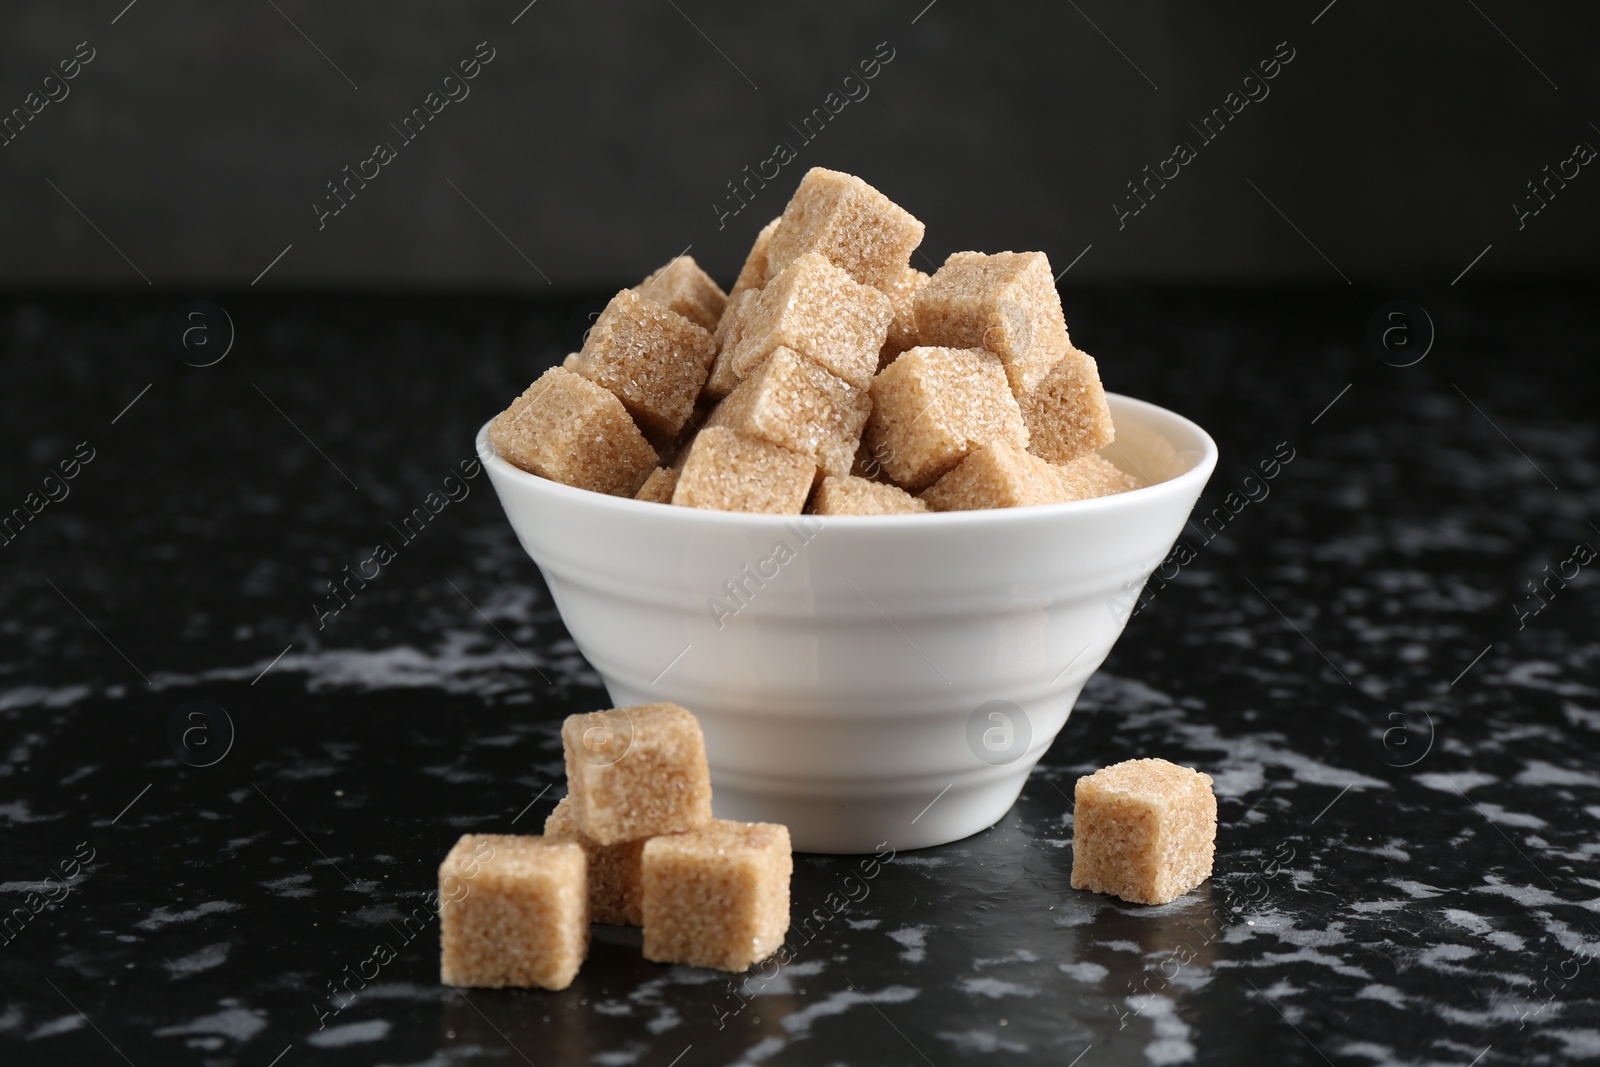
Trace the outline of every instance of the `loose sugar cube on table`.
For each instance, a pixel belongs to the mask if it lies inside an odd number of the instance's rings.
[[[643,485],[635,495],[636,499],[665,504],[670,502],[678,479],[679,471],[675,469],[658,467],[648,477]]]
[[[741,322],[741,337],[731,356],[733,372],[743,379],[777,347],[790,347],[846,381],[864,388],[872,381],[893,313],[887,298],[873,287],[861,284],[818,254],[808,253],[798,257],[766,285]]]
[[[645,844],[642,861],[643,901],[643,953],[646,959],[739,972],[772,954],[782,944],[790,922],[790,884],[793,862],[789,832],[783,825],[715,820],[705,827],[686,833],[654,837]]]
[[[749,290],[758,290],[764,287],[769,279],[769,250],[770,240],[782,218],[771,221],[760,231],[733,286],[729,291],[728,298],[730,303],[743,292]]]
[[[918,292],[930,282],[930,276],[919,270],[908,268],[894,284],[884,291],[891,304],[892,316],[884,346],[880,351],[879,370],[902,352],[920,344],[915,321],[915,299]]]
[[[1138,759],[1119,763],[1078,779],[1075,789],[1072,887],[1115,895],[1132,903],[1165,904],[1194,888],[1212,874],[1218,809],[1209,775],[1159,759]]]
[[[613,845],[654,835],[680,832],[703,824],[711,819],[711,789],[703,736],[698,723],[689,711],[672,703],[658,703],[569,716],[563,723],[562,736],[573,822],[585,835],[601,845]]]
[[[463,835],[439,867],[441,981],[448,985],[491,988],[535,986],[559,991],[571,984],[586,954],[589,941],[589,916],[586,855],[575,841],[534,836],[470,835]]]
[[[690,256],[678,256],[652,274],[633,289],[639,295],[665,307],[709,331],[715,330],[726,305],[727,296]]]
[[[641,860],[645,839],[602,845],[580,831],[573,816],[571,798],[563,798],[547,818],[544,827],[544,837],[572,839],[583,849],[587,863],[587,880],[590,921],[606,924],[639,926],[642,922],[642,897]]]
[[[895,486],[854,476],[840,477],[829,476],[822,479],[812,502],[811,512],[818,515],[877,515],[918,513],[928,511],[928,504]]]
[[[639,489],[659,459],[620,401],[611,392],[570,371],[559,367],[548,370],[489,425],[487,436],[499,456],[523,470],[568,485],[614,495],[632,495]]]
[[[775,348],[718,406],[707,425],[724,427],[739,434],[782,446],[813,460],[826,474],[848,475],[872,404],[869,389],[855,386],[788,348]]]
[[[905,352],[875,377],[871,389],[874,407],[864,436],[869,451],[893,481],[907,489],[919,489],[934,481],[981,445],[1002,441],[1025,449],[1029,435],[998,356],[983,350],[918,347]]]
[[[739,377],[733,370],[733,356],[742,337],[744,324],[755,301],[759,297],[760,289],[744,290],[731,298],[713,337],[715,355],[711,369],[703,390],[703,396],[717,401],[728,395],[738,385]]]
[[[924,225],[861,178],[818,167],[807,172],[779,220],[768,247],[769,272],[776,275],[805,253],[819,253],[859,282],[886,291],[896,283],[908,266],[910,255],[922,241]]]
[[[1113,441],[1114,433],[1111,414],[1095,359],[1069,344],[1067,352],[1025,392],[1017,396],[1030,433],[1030,448],[1035,454],[1053,462],[1065,463],[1094,452]]]
[[[671,502],[676,505],[715,510],[785,514],[800,514],[815,480],[816,466],[810,459],[775,444],[743,436],[723,427],[706,427],[689,447]]]
[[[646,433],[670,441],[680,433],[706,381],[714,354],[711,333],[675,312],[631,290],[622,290],[613,297],[593,326],[572,370],[615,394]]]
[[[1043,253],[997,253],[956,252],[915,295],[915,321],[919,345],[985,349],[1001,357],[1013,391],[1019,398],[1028,393],[1070,348],[1064,317],[1047,258]]]

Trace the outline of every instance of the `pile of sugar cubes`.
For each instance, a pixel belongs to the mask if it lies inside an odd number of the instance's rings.
[[[441,981],[454,986],[567,988],[586,956],[591,922],[640,926],[646,959],[740,972],[779,948],[790,926],[789,889],[793,865],[789,832],[784,825],[714,819],[703,735],[692,713],[674,704],[658,703],[568,717],[562,731],[569,791],[547,818],[542,836],[465,834],[440,866]]]
[[[488,436],[499,456],[526,471],[579,488],[662,503],[718,510],[788,514],[889,514],[1050,504],[1127,491],[1141,484],[1097,453],[1114,439],[1111,416],[1095,360],[1071,343],[1048,259],[1042,252],[954,253],[932,277],[909,265],[924,225],[862,179],[816,167],[807,173],[781,216],[762,229],[731,291],[726,294],[688,257],[678,257],[634,287],[617,293],[594,323],[581,350],[541,376],[490,424]]]

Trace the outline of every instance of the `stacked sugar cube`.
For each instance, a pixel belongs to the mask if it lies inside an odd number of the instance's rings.
[[[580,351],[541,377],[490,425],[489,438],[503,458],[533,473],[584,489],[706,509],[787,514],[892,514],[1056,503],[1126,491],[1141,484],[1097,453],[1114,439],[1111,417],[1095,360],[1071,343],[1048,259],[1043,253],[955,253],[930,277],[909,264],[925,230],[922,223],[860,178],[816,167],[807,173],[782,214],[761,230],[733,287],[726,295],[689,257],[679,257],[607,305]]]
[[[542,836],[465,835],[440,865],[441,981],[455,986],[567,988],[575,977],[587,951],[590,922],[643,926],[643,953],[647,959],[740,972],[778,949],[788,929],[792,854],[786,826],[714,819],[703,736],[693,714],[675,704],[661,703],[568,717],[562,731],[569,791],[547,819]]]

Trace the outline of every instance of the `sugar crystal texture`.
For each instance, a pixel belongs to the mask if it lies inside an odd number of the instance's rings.
[[[535,987],[557,990],[569,987],[586,954],[590,937],[586,852],[575,841],[534,836],[468,834],[460,838],[439,867],[441,981],[447,985],[490,988]]]
[[[1000,442],[977,449],[921,494],[921,500],[934,511],[950,511],[1031,506],[1058,503],[1068,499],[1058,468],[1008,443]]]
[[[592,327],[573,370],[617,395],[644,432],[671,441],[682,429],[706,380],[714,354],[711,333],[675,312],[630,290],[622,290],[613,297]]]
[[[997,443],[977,449],[921,494],[921,500],[934,511],[947,511],[1029,506],[1060,503],[1115,494],[1139,487],[1140,482],[1097,454],[1090,454],[1065,465],[1055,465],[1008,443]]]
[[[811,459],[824,472],[841,475],[849,473],[871,406],[870,390],[852,385],[790,349],[779,347],[757,366],[716,409],[708,424],[784,447]]]
[[[555,367],[547,371],[490,423],[487,436],[499,456],[523,470],[568,485],[614,495],[633,495],[657,464],[658,456],[619,400],[611,392],[566,369]]]
[[[880,351],[879,369],[885,366],[903,351],[917,346],[919,342],[915,319],[916,294],[930,282],[930,276],[919,270],[908,268],[894,284],[884,291],[891,303],[892,315],[884,346]]]
[[[587,889],[591,921],[605,924],[638,926],[642,924],[642,896],[641,863],[644,839],[603,846],[580,831],[573,816],[571,798],[562,798],[547,818],[544,827],[544,837],[572,839],[583,849],[587,863]]]
[[[769,272],[776,275],[805,253],[819,253],[861,283],[886,291],[896,283],[909,265],[910,254],[922,242],[923,224],[859,177],[814,167],[803,178],[772,234],[768,250]]]
[[[1201,884],[1212,873],[1217,823],[1217,805],[1209,775],[1159,759],[1138,759],[1119,763],[1078,779],[1075,790],[1072,887],[1114,895],[1133,903],[1166,904]]]
[[[768,283],[741,322],[741,337],[731,356],[733,372],[743,379],[776,348],[788,346],[841,378],[863,388],[871,382],[893,313],[887,297],[870,286],[861,284],[819,255],[810,252],[798,257]]]
[[[875,377],[871,390],[874,407],[864,437],[869,450],[894,482],[908,489],[918,489],[934,481],[979,446],[1002,441],[1025,449],[1029,435],[998,356],[983,350],[918,347],[905,352]]]
[[[1140,478],[1126,473],[1114,464],[1098,454],[1091,452],[1056,468],[1065,488],[1068,499],[1084,499],[1112,495],[1140,488],[1144,484]]]
[[[736,822],[718,819],[694,832],[654,837],[645,844],[643,856],[643,953],[646,959],[739,972],[770,955],[782,944],[790,922],[790,882],[794,865],[788,828],[778,824]]]
[[[730,298],[713,339],[716,354],[702,394],[717,401],[728,395],[740,381],[733,368],[733,355],[743,335],[744,324],[755,301],[759,297],[760,289],[747,289]]]
[[[690,446],[672,500],[672,504],[713,510],[781,514],[800,514],[815,480],[816,466],[810,459],[788,449],[758,439],[746,437],[720,426],[705,428]]]
[[[703,824],[711,819],[711,789],[703,737],[698,722],[689,711],[673,703],[656,703],[569,716],[563,723],[562,736],[573,823],[589,838],[604,846],[656,835],[681,832]]]
[[[670,503],[680,473],[675,469],[658,467],[651,473],[635,496],[636,499],[665,504]]]
[[[637,294],[663,306],[709,331],[716,328],[728,298],[716,283],[688,256],[678,256],[649,276],[633,289]]]
[[[895,486],[852,476],[840,477],[829,476],[822,479],[812,502],[811,512],[820,515],[879,515],[920,513],[929,510],[926,503]]]
[[[747,290],[758,290],[764,287],[769,279],[769,247],[771,238],[782,218],[776,218],[767,224],[759,233],[733,286],[728,293],[728,301],[733,301],[738,295]]]
[[[926,286],[915,294],[915,319],[919,344],[964,348],[984,348],[997,354],[1005,365],[1013,391],[1019,398],[1028,392],[1071,347],[1058,294],[1046,255],[1038,252],[985,254],[973,252],[952,253]]]
[[[1068,350],[1028,391],[1019,394],[1019,403],[1030,432],[1030,446],[1034,453],[1052,462],[1065,463],[1094,452],[1113,441],[1114,431],[1108,402],[1093,357],[1070,345]]]

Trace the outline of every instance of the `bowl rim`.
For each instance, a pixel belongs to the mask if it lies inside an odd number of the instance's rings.
[[[669,515],[686,524],[778,530],[800,519],[846,524],[856,528],[886,527],[897,531],[966,525],[1027,522],[1142,506],[1156,496],[1184,493],[1199,497],[1215,466],[1219,453],[1217,443],[1203,427],[1184,416],[1153,403],[1117,393],[1106,392],[1111,406],[1166,420],[1197,438],[1201,445],[1199,457],[1188,470],[1160,482],[1108,496],[1054,504],[1020,507],[883,515],[829,515],[745,513],[667,505],[597,492],[560,483],[523,470],[500,457],[486,438],[491,419],[480,427],[475,438],[475,452],[485,468],[517,485],[574,505],[617,510],[619,514],[659,520]],[[1162,433],[1176,447],[1170,433]]]

